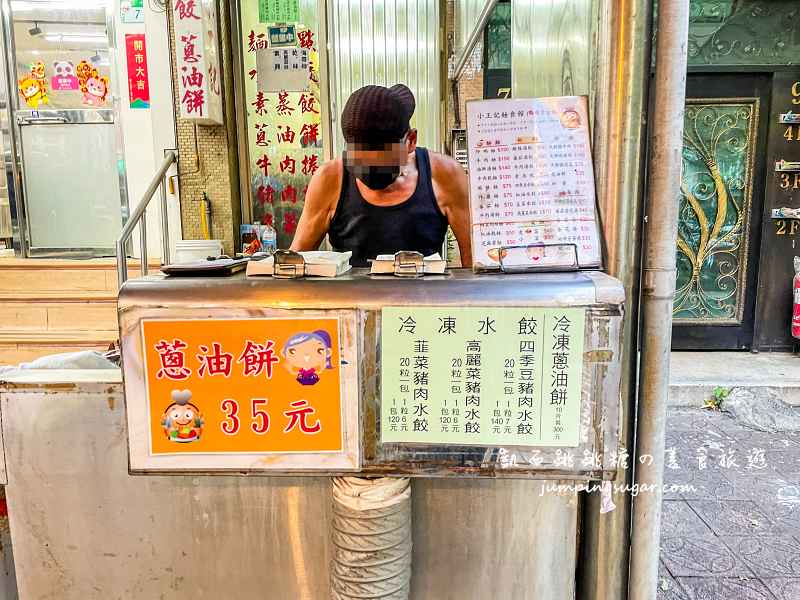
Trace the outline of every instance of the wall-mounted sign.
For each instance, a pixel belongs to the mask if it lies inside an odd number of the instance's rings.
[[[381,442],[436,443],[476,445],[548,446],[574,447],[579,443],[585,314],[583,309],[405,307],[383,309],[381,349]]]
[[[308,74],[309,66],[309,53],[307,49],[293,47],[289,48],[272,48],[256,51],[257,89],[262,92],[300,91],[308,90],[310,83]]]
[[[120,0],[120,17],[122,23],[143,23],[144,21],[143,0]]]
[[[149,80],[147,61],[146,42],[144,32],[134,34],[125,34],[125,41],[130,109],[145,109],[150,107]]]
[[[775,162],[775,172],[789,172],[800,171],[800,161],[789,161],[782,159]]]
[[[190,470],[227,468],[265,470],[330,468],[349,469],[358,467],[357,406],[351,399],[347,409],[343,398],[357,394],[352,372],[355,363],[354,348],[342,348],[341,318],[324,316],[305,318],[271,318],[172,320],[147,319],[141,320],[141,376],[134,376],[144,393],[128,394],[128,415],[131,432],[131,464],[134,469]]]
[[[218,22],[215,2],[211,0],[203,0],[199,2],[192,0],[175,0],[172,4],[173,9],[176,61],[178,73],[181,118],[203,123],[222,124],[221,74],[218,43]]]
[[[599,266],[601,260],[599,234],[596,213],[594,177],[590,147],[588,110],[585,97],[556,97],[552,98],[471,101],[467,103],[467,128],[474,265],[482,269],[499,268],[504,248],[531,245],[573,245],[577,248],[578,262],[581,267]],[[533,267],[537,266],[532,258],[527,263]]]
[[[295,25],[287,25],[285,26],[274,26],[268,27],[268,33],[269,45],[272,47],[295,46],[297,42]]]
[[[297,23],[300,19],[299,0],[259,0],[258,4],[259,10],[259,21],[262,23]]]
[[[800,124],[800,113],[796,113],[791,111],[780,114],[779,119],[779,123],[786,124]]]

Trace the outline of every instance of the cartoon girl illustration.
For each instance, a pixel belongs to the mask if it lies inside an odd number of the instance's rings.
[[[331,362],[332,354],[330,334],[323,330],[316,330],[312,332],[300,332],[290,337],[285,344],[282,351],[285,360],[284,364],[289,372],[296,376],[296,380],[302,385],[315,385],[320,379],[320,375],[323,370],[333,368]]]
[[[161,424],[168,440],[181,443],[193,442],[199,440],[203,429],[204,421],[198,407],[190,402],[192,395],[191,390],[173,390],[171,394],[172,402],[163,413],[161,420]]]

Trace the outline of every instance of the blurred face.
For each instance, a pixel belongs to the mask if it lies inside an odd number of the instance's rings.
[[[360,180],[369,188],[375,190],[383,190],[390,186],[399,177],[402,167],[407,164],[409,155],[416,148],[416,130],[411,129],[399,142],[384,144],[370,144],[348,143],[344,157],[345,166],[352,175]]]

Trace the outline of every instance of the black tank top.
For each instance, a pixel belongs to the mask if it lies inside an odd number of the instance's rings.
[[[393,254],[401,250],[418,251],[425,256],[441,251],[445,238],[448,222],[438,206],[433,190],[429,152],[424,148],[416,148],[418,178],[415,190],[405,202],[391,206],[377,206],[365,201],[357,186],[355,178],[344,168],[342,187],[336,210],[329,227],[329,237],[332,247],[338,251],[352,251],[351,264],[357,267],[368,267],[367,259],[373,259],[379,254]]]

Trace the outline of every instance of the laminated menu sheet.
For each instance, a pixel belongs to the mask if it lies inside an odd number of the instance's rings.
[[[587,98],[575,96],[527,99],[482,100],[467,103],[470,193],[473,255],[473,266],[477,269],[496,269],[503,265],[542,267],[599,267],[601,263],[601,247],[597,220],[594,177],[590,145]]]

